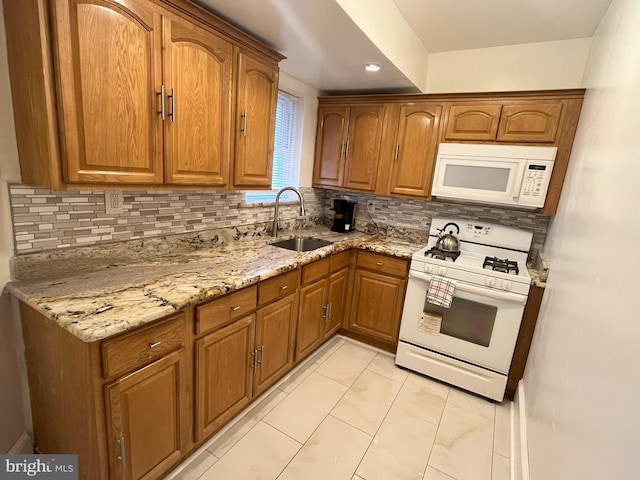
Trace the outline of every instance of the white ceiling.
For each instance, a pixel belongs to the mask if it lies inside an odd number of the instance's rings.
[[[280,65],[282,71],[327,93],[375,91],[396,92],[418,92],[413,83],[381,53],[376,46],[334,0],[196,0],[196,2],[257,37],[287,57]],[[611,0],[393,0],[408,23],[425,45],[429,53],[587,37],[591,36],[604,14]],[[368,62],[380,63],[384,68],[376,74],[366,73],[361,66]]]

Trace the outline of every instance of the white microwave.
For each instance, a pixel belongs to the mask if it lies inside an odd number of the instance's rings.
[[[527,209],[536,209],[544,205],[557,151],[557,147],[473,144],[441,143],[438,150],[431,195],[439,198],[491,204],[515,206]]]

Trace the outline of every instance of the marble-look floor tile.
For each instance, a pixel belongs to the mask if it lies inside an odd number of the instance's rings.
[[[296,388],[330,356],[330,354],[321,350],[315,354],[300,368],[295,371],[285,378],[278,388],[287,393],[291,393]]]
[[[337,337],[334,337],[328,341],[323,345],[322,344],[321,350],[327,353],[331,354],[338,350],[346,341],[345,339]]]
[[[392,408],[386,417],[358,468],[356,473],[367,480],[387,480],[391,479],[414,480],[422,480],[437,430],[437,426],[413,416],[403,411]]]
[[[441,472],[431,467],[427,467],[427,469],[423,478],[423,480],[457,480],[452,477]]]
[[[265,422],[302,443],[306,441],[347,391],[347,387],[335,381],[313,372],[309,377],[302,382],[291,394],[264,418]]]
[[[490,480],[493,451],[493,421],[452,404],[448,402],[442,417],[429,461],[430,466],[459,480]]]
[[[370,444],[372,437],[353,427],[329,415],[308,441],[289,464],[277,480],[347,480],[351,479],[359,462]]]
[[[509,458],[510,456],[510,437],[511,433],[510,416],[510,410],[512,402],[505,400],[502,404],[496,405],[495,431],[494,434],[494,452],[504,457]]]
[[[316,372],[350,387],[377,354],[375,351],[359,346],[349,342],[345,342],[342,346],[329,357],[321,366],[316,369]]]
[[[365,370],[331,412],[333,416],[371,435],[375,434],[383,420],[400,389],[402,384],[373,372]]]
[[[167,478],[171,480],[198,480],[213,464],[217,462],[218,458],[206,450],[193,459],[188,459],[188,465],[182,470],[174,476],[168,476]]]
[[[202,480],[218,480],[222,479],[245,480],[274,480],[297,453],[301,447],[299,443],[263,422],[260,422],[235,445],[199,479]]]
[[[453,404],[466,410],[492,420],[495,418],[495,404],[488,400],[470,393],[451,387],[447,401],[447,402]]]
[[[283,400],[287,397],[287,394],[279,390],[274,390],[259,402],[230,428],[213,441],[206,449],[216,457],[220,458],[230,449],[260,421],[265,416]]]
[[[408,376],[409,372],[400,368],[395,365],[394,357],[383,353],[379,353],[368,366],[367,369],[377,373],[398,382],[404,382]]]
[[[366,480],[361,477],[357,475],[354,475],[351,480]]]
[[[510,468],[509,459],[495,453],[494,452],[493,458],[492,473],[491,480],[510,480]]]
[[[450,388],[433,380],[411,373],[407,378],[394,403],[394,407],[427,421],[433,424],[438,425],[445,407]]]

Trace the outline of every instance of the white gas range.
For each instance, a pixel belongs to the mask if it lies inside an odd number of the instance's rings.
[[[532,233],[508,227],[481,222],[440,218],[432,220],[428,245],[414,254],[412,259],[401,325],[396,364],[499,401],[503,398],[510,366],[531,281],[525,265],[532,240]],[[456,281],[449,309],[427,301],[427,294],[433,278]],[[439,251],[435,247],[439,234],[446,225],[446,233],[453,233],[460,241],[459,254]]]

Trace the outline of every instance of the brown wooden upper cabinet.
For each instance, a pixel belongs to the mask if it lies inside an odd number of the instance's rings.
[[[564,102],[558,99],[557,101],[539,101],[514,103],[510,102],[495,103],[485,102],[466,104],[454,104],[449,107],[444,139],[446,141],[494,141],[512,143],[555,143]]]
[[[442,103],[411,103],[399,106],[397,117],[397,125],[393,146],[391,173],[387,192],[383,193],[423,197],[429,197],[438,142],[440,120],[442,113]],[[380,175],[381,178],[387,178],[387,175]]]
[[[234,179],[234,186],[248,188],[252,187],[267,188],[271,186],[276,113],[278,90],[278,70],[276,65],[270,64],[257,57],[241,51],[238,56],[238,83],[237,102],[236,153]]]
[[[347,107],[319,107],[313,185],[321,187],[342,187],[353,190],[374,191],[376,187],[377,172],[385,121],[386,107],[382,104],[372,104]]]
[[[184,0],[178,0],[163,6],[151,0],[129,0],[122,2],[103,0],[27,0],[4,3],[13,101],[22,178],[25,183],[62,189],[69,184],[160,185],[198,185],[227,188],[235,184],[244,187],[268,187],[270,183],[279,55],[238,30]],[[239,156],[232,180],[234,139]]]

